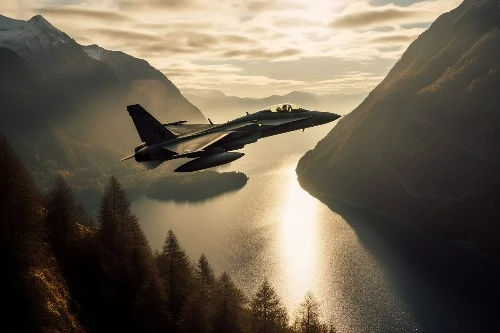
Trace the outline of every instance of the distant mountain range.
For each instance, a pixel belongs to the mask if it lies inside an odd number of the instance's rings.
[[[500,258],[500,22],[500,1],[466,0],[456,9],[439,17],[426,32],[413,42],[387,76],[352,113],[341,119],[339,123],[317,146],[300,160],[297,170],[301,184],[325,201],[340,199],[377,210],[426,233],[479,249]]]
[[[64,174],[74,188],[84,191],[102,186],[108,176],[114,174],[127,183],[127,178],[137,178],[135,166],[119,164],[117,160],[128,153],[140,142],[126,109],[126,105],[140,103],[163,121],[186,120],[196,122],[207,122],[201,111],[189,102],[168,78],[145,61],[120,52],[106,50],[96,45],[82,46],[66,34],[54,27],[39,14],[27,21],[17,20],[0,15],[0,132],[6,136],[29,168],[41,188],[50,186],[56,174]]]
[[[268,106],[286,102],[296,104],[308,109],[314,109],[342,114],[346,114],[359,105],[366,96],[366,93],[347,95],[341,94],[319,95],[306,92],[296,91],[291,92],[285,95],[274,95],[262,98],[246,98],[226,95],[220,91],[215,90],[208,93],[200,94],[184,94],[190,101],[204,111],[205,115],[211,117],[215,116],[217,121],[225,121],[231,118],[240,116],[246,112],[254,112],[262,109]]]

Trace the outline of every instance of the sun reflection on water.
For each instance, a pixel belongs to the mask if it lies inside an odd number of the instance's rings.
[[[281,258],[283,277],[282,285],[286,286],[286,290],[283,290],[288,305],[294,308],[301,302],[305,294],[313,288],[315,281],[318,258],[317,225],[317,202],[305,191],[300,186],[297,181],[294,167],[286,168],[287,186],[284,192],[283,203],[279,210],[278,225],[278,245]]]

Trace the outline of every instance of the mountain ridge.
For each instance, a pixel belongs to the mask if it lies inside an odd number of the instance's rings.
[[[229,96],[218,90],[213,90],[209,92],[193,94],[191,93],[185,94],[188,99],[205,111],[206,115],[222,119],[227,119],[241,116],[245,112],[255,112],[271,105],[283,103],[290,103],[299,105],[307,109],[314,109],[333,112],[340,114],[345,114],[349,112],[359,104],[366,95],[363,93],[350,95],[346,94],[317,95],[312,93],[300,91],[292,91],[283,95],[273,95],[261,98],[255,97],[249,97]]]

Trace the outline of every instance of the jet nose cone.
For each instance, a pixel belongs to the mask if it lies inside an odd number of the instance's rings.
[[[322,114],[322,122],[324,123],[328,123],[336,120],[341,117],[341,116],[334,113],[324,112]]]
[[[330,113],[328,117],[330,120],[328,121],[333,121],[338,119],[343,116],[334,113]]]

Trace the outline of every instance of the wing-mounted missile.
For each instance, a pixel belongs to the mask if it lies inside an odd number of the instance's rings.
[[[225,152],[209,156],[197,158],[186,163],[180,166],[173,171],[177,172],[191,172],[205,169],[229,163],[238,159],[244,156],[244,153],[238,152]]]

